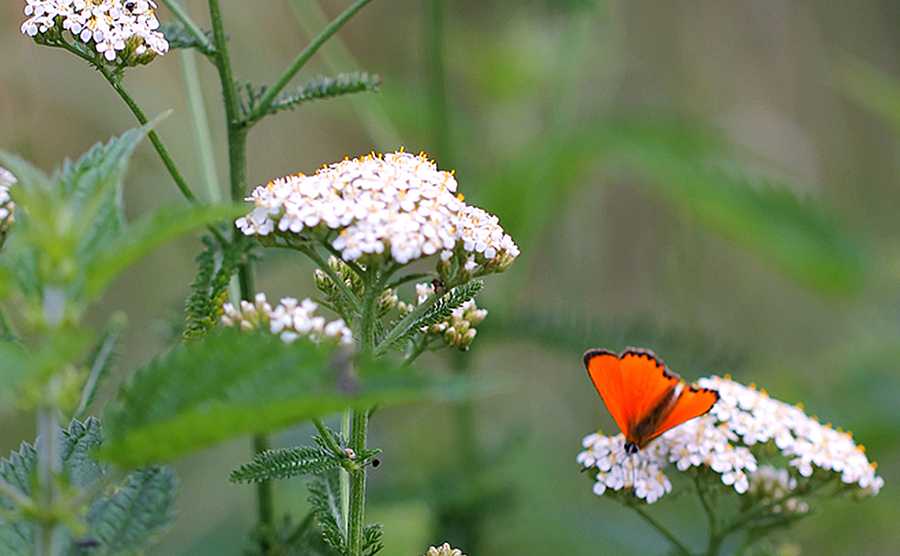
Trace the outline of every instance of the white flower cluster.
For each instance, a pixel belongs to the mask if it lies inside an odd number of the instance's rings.
[[[15,216],[15,204],[10,194],[10,187],[15,184],[17,180],[13,174],[4,168],[0,167],[0,237],[2,237],[13,223]]]
[[[795,497],[784,498],[797,488],[797,480],[791,476],[787,469],[764,465],[750,476],[750,493],[765,503],[775,503],[771,510],[773,513],[800,514],[808,513],[809,507],[807,503]]]
[[[444,543],[444,544],[438,547],[433,546],[429,548],[425,555],[426,556],[466,556],[461,550],[453,548],[448,543]]]
[[[713,377],[699,381],[699,385],[719,391],[720,399],[710,413],[723,423],[748,446],[772,441],[802,477],[810,477],[816,468],[839,474],[843,483],[856,486],[865,494],[876,495],[885,481],[875,473],[876,464],[868,462],[863,446],[855,444],[850,433],[834,429],[830,424],[823,425],[817,420],[806,415],[802,409],[771,398],[765,391],[745,386],[730,379]]]
[[[235,223],[247,235],[266,236],[273,233],[293,234],[338,231],[330,243],[348,262],[367,256],[388,256],[401,265],[439,252],[443,263],[455,261],[471,275],[504,270],[519,255],[519,249],[494,216],[476,207],[467,205],[457,193],[457,182],[452,174],[441,170],[423,154],[417,156],[402,151],[383,155],[372,155],[346,160],[324,167],[311,177],[301,174],[283,177],[257,188],[247,200],[255,202],[255,209]]]
[[[318,342],[332,340],[345,345],[350,345],[353,341],[352,332],[342,319],[329,322],[322,316],[316,315],[319,305],[307,298],[302,301],[292,298],[285,298],[273,309],[267,301],[265,294],[258,293],[253,303],[241,301],[240,306],[236,307],[230,303],[225,303],[223,307],[222,324],[229,327],[238,327],[242,330],[248,331],[268,328],[271,333],[279,335],[284,342],[290,343],[302,337]]]
[[[90,45],[108,61],[115,61],[119,53],[131,49],[129,53],[138,59],[165,54],[169,48],[169,44],[159,29],[160,25],[155,12],[157,6],[153,0],[27,0],[24,12],[28,18],[21,26],[21,32],[33,38],[54,29],[66,30],[83,43]]]
[[[671,489],[671,484],[662,471],[672,463],[680,471],[702,466],[719,474],[723,483],[733,487],[737,493],[743,494],[753,489],[753,483],[768,480],[768,471],[763,472],[751,450],[756,445],[772,442],[801,478],[811,477],[815,468],[837,473],[844,484],[857,486],[859,494],[876,495],[885,481],[875,474],[875,465],[869,463],[861,447],[855,445],[849,433],[840,432],[809,417],[800,409],[770,398],[765,392],[744,386],[727,378],[712,377],[698,381],[700,386],[717,390],[721,397],[709,414],[689,421],[665,433],[635,455],[626,454],[624,436],[620,434],[610,437],[594,434],[585,437],[583,444],[585,450],[578,454],[577,460],[582,466],[597,469],[597,480],[593,491],[599,495],[610,489],[633,488],[636,496],[651,504]],[[796,488],[796,481],[787,481],[783,484],[790,489]],[[795,507],[787,511],[799,511],[800,507]]]

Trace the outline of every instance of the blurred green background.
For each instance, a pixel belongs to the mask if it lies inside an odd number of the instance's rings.
[[[860,503],[836,500],[780,538],[810,554],[889,554],[900,546],[896,485],[900,479],[900,191],[898,143],[900,116],[900,4],[893,0],[830,3],[811,0],[718,1],[462,0],[375,0],[314,59],[301,79],[361,68],[383,77],[381,93],[320,102],[267,121],[250,135],[249,170],[251,184],[375,149],[428,150],[444,168],[454,168],[467,199],[496,212],[525,252],[510,273],[491,279],[480,303],[492,311],[467,359],[468,372],[503,383],[500,393],[462,405],[422,405],[381,411],[373,421],[371,445],[384,447],[383,465],[371,473],[372,515],[386,524],[387,554],[413,554],[448,539],[473,556],[516,554],[662,554],[664,541],[623,507],[593,494],[574,461],[584,434],[613,426],[583,371],[580,354],[586,347],[650,347],[687,378],[730,372],[855,433],[887,482],[879,497]],[[48,167],[134,125],[127,110],[98,76],[64,52],[37,47],[19,33],[22,1],[0,5],[0,146]],[[254,519],[253,487],[227,484],[227,472],[250,454],[249,439],[206,451],[177,463],[181,484],[178,520],[154,554],[238,554]],[[121,280],[96,316],[97,323],[114,311],[125,311],[131,323],[119,366],[120,377],[171,342],[201,243],[192,238],[158,253]],[[223,1],[238,77],[256,82],[270,82],[323,23],[346,6],[344,0]],[[126,82],[147,113],[175,112],[157,128],[196,191],[205,192],[179,52],[174,51],[147,67],[130,71]],[[128,213],[182,200],[149,145],[144,145],[133,163],[126,189]],[[309,267],[299,256],[266,254],[259,271],[259,289],[274,297],[312,295]],[[706,522],[694,500],[665,499],[650,510],[699,548]],[[226,174],[223,120],[214,70],[198,58],[222,190]],[[34,434],[31,416],[5,414],[0,442],[4,454]],[[278,513],[301,512],[307,493],[300,479],[277,483]],[[422,359],[422,366],[460,366],[460,359],[441,354]],[[311,432],[302,427],[277,436],[278,445],[301,442]],[[206,2],[190,0],[187,7],[202,22]]]

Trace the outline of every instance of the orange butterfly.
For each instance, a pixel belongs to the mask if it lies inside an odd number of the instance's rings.
[[[689,420],[707,413],[720,398],[716,391],[687,384],[676,374],[669,370],[661,360],[650,350],[628,348],[621,355],[602,349],[591,349],[584,354],[584,364],[595,387],[626,440],[625,449],[628,454],[635,454],[657,436]]]

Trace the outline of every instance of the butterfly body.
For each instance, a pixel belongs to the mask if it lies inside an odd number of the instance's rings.
[[[630,348],[619,354],[603,349],[591,349],[584,354],[584,363],[592,382],[607,408],[626,439],[625,449],[628,454],[636,453],[654,439],[668,430],[709,411],[718,400],[718,393],[713,390],[686,384],[678,375],[668,369],[665,365],[652,351],[634,348]]]

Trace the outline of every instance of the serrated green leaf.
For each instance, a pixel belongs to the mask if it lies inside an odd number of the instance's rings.
[[[222,307],[228,296],[228,289],[232,278],[237,272],[241,261],[248,253],[252,244],[240,238],[224,247],[218,246],[209,236],[202,239],[206,248],[195,258],[198,268],[197,273],[191,287],[191,292],[185,304],[185,327],[182,335],[185,340],[196,339],[203,336],[218,324],[222,311]]]
[[[141,553],[170,519],[174,505],[174,476],[169,469],[153,468],[133,472],[106,494],[98,495],[90,505],[86,518],[87,532],[85,538],[97,543],[89,554],[102,555]],[[102,445],[103,432],[100,422],[92,417],[82,422],[74,419],[67,429],[58,430],[60,452],[63,464],[63,472],[73,486],[88,490],[108,473],[106,466],[93,459],[91,454]],[[19,449],[0,462],[0,478],[27,495],[31,494],[38,450],[30,443],[23,443]],[[24,556],[34,554],[32,523],[27,521],[6,522],[0,519],[0,549],[4,555]],[[83,551],[67,536],[61,554],[82,555]],[[0,508],[8,510],[12,508],[8,501],[0,497]]]
[[[270,432],[310,418],[329,415],[349,407],[367,407],[414,401],[422,398],[459,395],[460,384],[403,370],[386,361],[357,363],[358,378],[347,377],[331,369],[331,350],[301,340],[289,345],[269,333],[244,334],[234,329],[227,329],[178,347],[139,370],[108,411],[106,422],[109,430],[109,439],[102,451],[102,457],[119,464],[132,466],[169,460],[220,441],[246,434]]]
[[[363,72],[341,73],[334,77],[321,76],[303,85],[296,91],[280,95],[273,103],[268,114],[273,114],[285,110],[294,109],[309,101],[327,99],[349,94],[364,92],[373,92],[378,90],[381,84],[381,80],[379,76]],[[260,96],[266,92],[264,88],[259,92]]]
[[[421,333],[422,329],[444,321],[450,318],[453,311],[474,298],[484,286],[484,281],[475,280],[453,288],[445,294],[417,307],[397,323],[379,345],[376,352],[381,354],[387,349]]]
[[[156,122],[130,130],[104,144],[96,144],[75,162],[66,161],[56,179],[60,195],[67,199],[67,210],[78,215],[78,219],[82,223],[78,248],[78,259],[87,260],[105,243],[115,238],[125,225],[124,207],[122,200],[122,181],[127,171],[129,160],[137,146]]]
[[[138,554],[143,553],[143,548],[154,541],[161,531],[172,521],[176,486],[175,474],[171,469],[164,467],[153,467],[130,473],[122,483],[108,496],[101,497],[91,505],[87,518],[91,540],[99,543],[99,547],[91,551],[92,555],[103,555]]]
[[[304,447],[297,447],[263,451],[255,455],[252,460],[232,471],[229,478],[233,482],[241,483],[266,481],[277,479],[282,479],[311,474],[319,474],[338,467],[340,463],[337,458],[322,448]]]
[[[218,205],[198,206],[162,208],[130,225],[113,241],[106,245],[101,253],[87,265],[85,270],[87,295],[92,298],[100,294],[109,282],[128,267],[169,241],[206,225],[233,218],[246,212],[246,207],[235,205]]]

